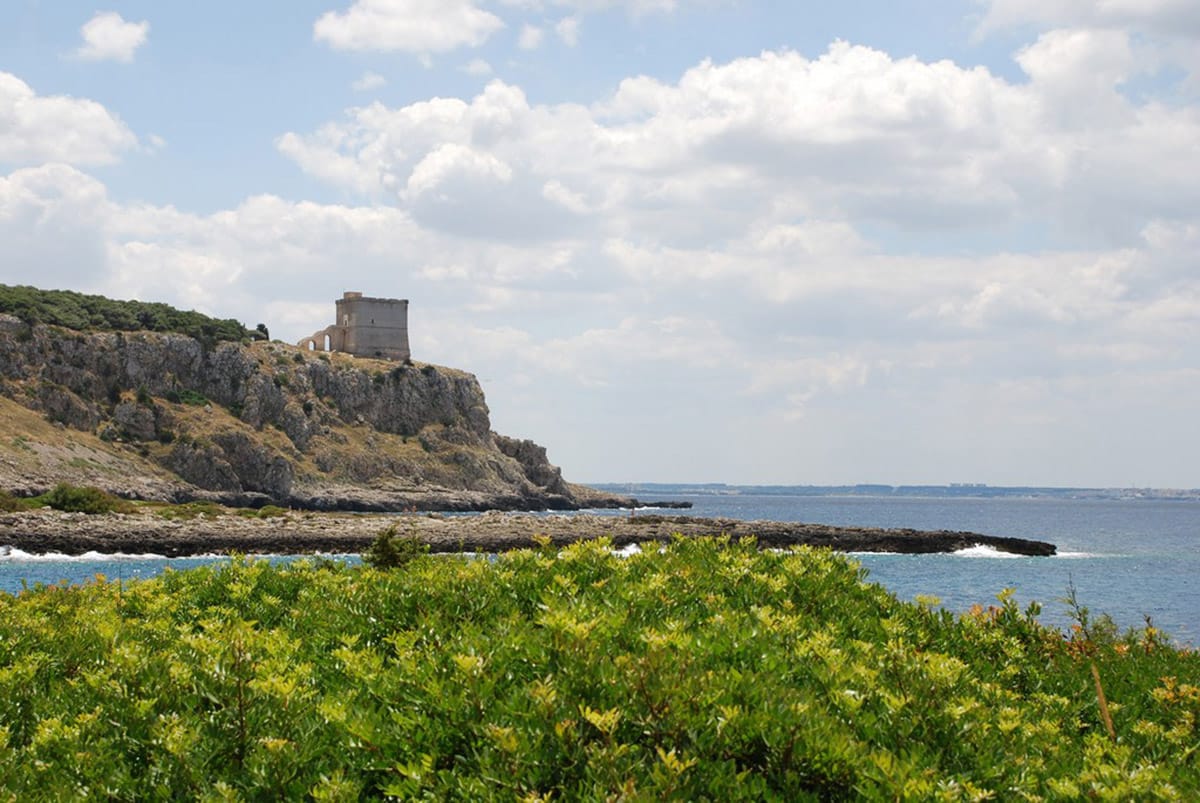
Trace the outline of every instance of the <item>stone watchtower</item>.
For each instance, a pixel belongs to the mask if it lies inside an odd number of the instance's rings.
[[[345,292],[342,298],[336,301],[336,323],[297,343],[300,347],[318,351],[338,351],[361,357],[401,360],[410,359],[407,325],[408,300],[366,297],[359,292]]]

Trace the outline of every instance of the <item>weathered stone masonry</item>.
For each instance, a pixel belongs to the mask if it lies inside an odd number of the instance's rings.
[[[297,346],[317,351],[337,351],[360,357],[405,360],[411,357],[407,327],[408,299],[396,299],[365,297],[359,292],[345,292],[342,299],[336,300],[336,323],[298,342]]]

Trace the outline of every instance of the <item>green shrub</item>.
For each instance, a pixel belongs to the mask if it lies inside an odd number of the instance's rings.
[[[173,395],[168,394],[168,400],[178,403],[194,406],[203,406],[209,403],[209,399],[197,391],[190,389],[182,389],[184,390],[175,391]]]
[[[429,552],[429,546],[415,537],[399,535],[396,525],[392,525],[378,533],[375,539],[367,550],[361,556],[365,563],[379,569],[391,569],[403,567],[415,559]]]
[[[160,506],[154,511],[156,515],[169,520],[191,520],[201,516],[205,518],[214,518],[224,513],[224,509],[216,503],[207,501],[197,501],[185,503]]]
[[[245,518],[267,519],[283,517],[289,514],[289,510],[275,505],[268,504],[260,508],[239,508],[234,511],[236,515]]]
[[[491,560],[445,557],[412,561],[401,571],[245,561],[172,573],[148,581],[37,588],[0,599],[0,782],[4,799],[499,800],[1192,800],[1200,797],[1200,653],[1172,648],[1151,628],[1110,642],[1044,628],[1003,593],[998,605],[963,616],[897,600],[850,560],[821,549],[761,553],[753,543],[709,539],[680,540],[617,558],[606,541],[515,552]]]
[[[39,498],[48,507],[66,512],[75,512],[89,514],[101,514],[115,512],[127,512],[133,508],[131,504],[99,488],[88,486],[82,487],[61,483]]]
[[[22,499],[13,495],[9,492],[4,490],[0,490],[0,512],[15,512],[19,510],[26,509]]]

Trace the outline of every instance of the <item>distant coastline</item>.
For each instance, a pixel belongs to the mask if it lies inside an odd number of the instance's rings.
[[[748,494],[768,496],[873,496],[940,498],[1004,498],[1107,499],[1200,501],[1200,489],[1050,487],[1036,486],[994,486],[977,483],[954,483],[947,485],[905,485],[867,484],[841,485],[743,485],[720,483],[669,483],[636,482],[632,483],[588,483],[589,487],[610,492],[633,494],[649,494],[667,497],[675,495],[739,495]]]

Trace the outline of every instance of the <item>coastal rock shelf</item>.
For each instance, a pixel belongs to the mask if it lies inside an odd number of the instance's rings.
[[[1007,553],[1031,556],[1055,555],[1053,543],[965,532],[847,527],[803,523],[655,515],[535,515],[492,512],[472,516],[343,514],[294,512],[270,519],[248,518],[232,514],[172,521],[149,511],[132,514],[85,515],[43,510],[0,515],[0,544],[33,553],[81,554],[87,552],[180,556],[234,552],[258,554],[355,553],[364,550],[382,529],[395,524],[397,534],[419,538],[435,552],[498,552],[535,546],[534,536],[549,536],[555,545],[608,536],[616,547],[669,539],[676,534],[687,536],[721,535],[757,537],[760,546],[772,548],[811,545],[846,552],[947,553],[982,545]]]

